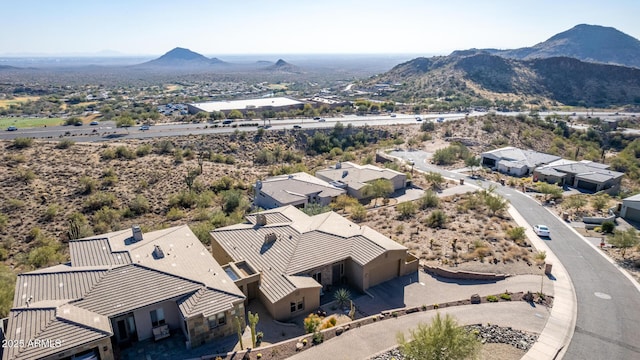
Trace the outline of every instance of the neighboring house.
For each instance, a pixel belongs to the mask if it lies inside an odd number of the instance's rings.
[[[248,288],[254,288],[254,293],[247,292],[249,299],[258,298],[276,320],[284,320],[313,311],[319,307],[322,290],[347,284],[361,291],[396,277],[416,272],[418,268],[418,260],[407,252],[407,248],[368,227],[355,224],[332,211],[310,217],[291,205],[246,216],[248,222],[212,230],[212,253],[219,263],[239,261],[250,266],[261,274],[261,278],[245,282]]]
[[[80,355],[107,360],[114,359],[114,347],[152,338],[158,339],[170,336],[176,332],[182,332],[187,340],[187,346],[195,347],[220,337],[235,333],[232,319],[236,314],[244,316],[244,295],[188,227],[180,226],[143,234],[138,226],[131,229],[68,242],[71,262],[18,275],[13,305],[8,317],[6,338],[27,344],[45,340],[53,341],[50,345],[36,346],[13,346],[4,348],[3,359],[67,359]]]
[[[290,205],[298,207],[303,207],[310,203],[314,203],[323,206],[327,205],[338,196],[347,192],[325,181],[303,172],[287,175],[277,176],[268,178],[263,181],[258,181],[255,186],[255,191],[254,204],[259,207],[264,209],[268,209]]]
[[[617,193],[620,188],[621,180],[625,173],[608,170],[608,165],[585,160],[579,162],[568,160],[562,160],[560,161],[551,163],[545,166],[535,169],[533,176],[534,181],[542,181],[564,185],[591,192],[596,192],[606,190],[610,193]]]
[[[532,173],[534,169],[542,165],[561,159],[560,157],[531,150],[524,150],[513,147],[505,147],[482,153],[481,154],[481,164],[495,170],[509,175],[518,176],[526,176]]]
[[[378,179],[385,179],[390,181],[393,185],[394,191],[405,188],[407,179],[406,174],[390,169],[377,167],[373,165],[360,165],[349,162],[339,162],[335,165],[327,169],[317,171],[315,175],[319,178],[326,181],[335,186],[346,189],[347,194],[358,199],[362,199],[367,197],[365,187],[371,182]]]
[[[620,209],[620,217],[621,217],[627,220],[633,221],[640,222],[640,194],[628,197],[622,200],[622,205]]]

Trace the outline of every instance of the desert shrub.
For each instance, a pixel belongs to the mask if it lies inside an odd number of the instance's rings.
[[[120,214],[118,210],[105,206],[95,212],[93,216],[93,220],[96,224],[101,222],[107,224],[112,230],[114,227],[120,219]]]
[[[500,297],[501,299],[509,301],[511,300],[511,298],[510,294],[509,294],[505,292],[506,293],[501,294]]]
[[[307,316],[303,321],[306,334],[307,333],[316,333],[321,323],[321,318],[317,315],[312,313]]]
[[[487,297],[487,301],[490,302],[498,302],[498,297],[494,295],[490,295],[488,296]]]
[[[71,146],[75,144],[75,142],[69,139],[63,139],[56,144],[55,148],[58,149],[67,149],[71,147]]]
[[[14,139],[13,143],[13,147],[18,149],[22,149],[31,147],[33,144],[33,139],[29,138],[23,138],[19,137]]]
[[[60,244],[53,240],[48,239],[44,239],[38,246],[29,251],[26,257],[26,261],[27,265],[37,269],[42,267],[49,266],[54,264],[59,263],[64,260],[64,256],[60,251]]]
[[[79,192],[84,195],[87,195],[92,193],[96,190],[97,186],[97,181],[94,179],[88,176],[83,176],[79,179],[80,187]]]
[[[422,123],[420,127],[421,131],[427,132],[428,131],[434,131],[435,129],[435,125],[433,122],[429,121],[426,121]]]
[[[196,206],[198,200],[198,196],[196,192],[187,190],[183,190],[178,193],[171,196],[169,202],[169,207],[180,207],[186,209],[188,209]]]
[[[255,156],[254,161],[255,164],[264,165],[269,165],[275,163],[276,159],[274,155],[270,150],[266,149],[262,149],[257,152]]]
[[[116,198],[114,194],[110,193],[101,192],[97,192],[86,200],[84,206],[85,210],[89,211],[93,211],[98,210],[104,207],[109,207],[111,208],[115,206],[116,202]]]
[[[167,140],[162,140],[155,144],[156,152],[161,155],[164,154],[170,154],[174,152],[175,148],[175,147],[171,141]]]
[[[8,223],[8,216],[0,212],[0,231],[4,230],[6,226]]]
[[[401,218],[405,219],[411,217],[416,213],[417,207],[415,203],[411,201],[407,201],[399,204],[396,206],[396,210],[400,213]]]
[[[137,157],[142,157],[147,155],[151,153],[152,149],[151,145],[147,144],[145,144],[137,147],[135,152]]]
[[[167,216],[167,219],[172,221],[174,220],[178,220],[184,218],[185,214],[183,211],[175,207],[172,207],[167,213],[166,218]]]
[[[30,169],[25,167],[18,167],[16,170],[16,179],[27,184],[34,180],[36,177],[35,173]]]
[[[180,149],[175,149],[174,154],[174,163],[176,164],[180,164],[184,162],[184,160],[183,151]]]
[[[136,157],[136,153],[127,147],[122,145],[123,146],[120,146],[116,147],[115,152],[116,157],[120,159],[125,159],[129,160],[137,158]]]
[[[506,231],[507,234],[510,239],[515,241],[524,239],[526,235],[525,234],[525,228],[523,227],[515,227]]]
[[[210,232],[215,228],[210,222],[206,221],[200,221],[202,222],[194,223],[190,224],[189,226],[192,231],[204,245],[210,245],[211,241],[211,237]]]
[[[113,168],[108,168],[103,171],[102,178],[102,185],[106,187],[115,185],[118,181],[118,178]]]
[[[364,221],[366,218],[368,214],[366,208],[362,205],[358,203],[350,207],[351,218],[355,221],[358,222]]]
[[[26,205],[25,201],[19,199],[13,198],[10,199],[5,202],[5,206],[6,208],[11,211],[15,211],[23,209]]]
[[[233,188],[234,181],[235,180],[230,177],[225,175],[219,179],[211,185],[212,190],[216,193],[218,193],[222,191],[229,190]]]
[[[443,228],[447,221],[447,215],[441,210],[433,210],[428,216],[425,220],[425,224],[429,227],[434,228]]]
[[[149,202],[146,198],[146,197],[140,194],[138,194],[134,199],[129,202],[128,207],[134,215],[141,215],[146,213],[150,210],[150,206]]]
[[[437,207],[439,204],[439,199],[436,193],[431,190],[427,190],[424,194],[419,200],[418,203],[421,210],[425,210],[425,209]]]
[[[601,225],[601,230],[605,233],[613,233],[615,226],[615,224],[611,221],[604,221]]]
[[[196,199],[196,206],[200,208],[205,208],[210,207],[212,203],[214,198],[215,198],[215,194],[211,191],[209,189],[198,194],[197,198]]]
[[[116,158],[117,157],[116,152],[113,148],[107,148],[101,152],[101,157],[104,160],[112,160]]]
[[[249,205],[248,200],[245,199],[242,193],[238,190],[227,190],[222,193],[222,208],[225,213],[229,214],[237,210],[244,211],[248,208]]]

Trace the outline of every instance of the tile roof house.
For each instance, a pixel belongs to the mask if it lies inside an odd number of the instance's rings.
[[[316,171],[316,177],[326,181],[335,186],[342,188],[346,188],[347,194],[358,199],[362,199],[366,197],[364,188],[371,182],[378,179],[388,179],[393,185],[394,191],[405,188],[407,179],[406,174],[390,169],[382,168],[372,165],[360,165],[349,162],[338,162],[335,166],[322,170]]]
[[[531,174],[536,167],[561,159],[560,157],[531,150],[524,150],[513,147],[505,147],[481,153],[481,164],[488,167],[503,173],[516,176],[525,176]]]
[[[535,169],[533,176],[535,181],[539,180],[568,186],[587,191],[596,192],[606,190],[611,193],[616,193],[619,191],[622,177],[624,173],[608,170],[609,166],[605,164],[584,160],[578,162],[569,160],[561,160]]]
[[[182,331],[192,347],[234,333],[231,318],[237,314],[244,316],[244,295],[186,225],[143,234],[138,226],[130,230],[119,231],[68,242],[71,258],[69,263],[20,274],[17,279],[13,305],[8,317],[6,338],[21,341],[26,344],[37,340],[50,339],[58,342],[52,346],[21,346],[5,348],[2,359],[58,359],[80,354],[93,354],[104,360],[114,358],[112,344],[117,346],[158,336],[170,336],[171,331]]]
[[[259,207],[265,209],[270,209],[287,205],[293,205],[299,207],[303,207],[310,203],[318,204],[322,206],[326,206],[334,199],[340,195],[346,193],[346,190],[339,188],[313,176],[303,172],[293,174],[271,177],[257,182],[254,188],[255,192],[254,200],[254,204]]]
[[[631,221],[640,222],[640,194],[637,194],[623,199],[620,210],[620,217]]]
[[[317,308],[320,304],[321,290],[347,283],[361,291],[385,281],[417,271],[418,260],[407,252],[407,248],[368,227],[355,224],[332,211],[310,217],[293,206],[286,206],[249,215],[246,223],[229,226],[212,231],[212,252],[218,263],[244,262],[260,273],[260,277],[246,287],[252,286],[254,290],[245,293],[250,298],[259,298],[273,317],[278,320],[285,320]]]

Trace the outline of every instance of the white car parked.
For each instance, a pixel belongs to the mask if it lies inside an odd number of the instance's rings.
[[[550,232],[549,228],[545,225],[538,224],[533,227],[535,233],[539,236],[544,237],[548,237],[550,236]]]

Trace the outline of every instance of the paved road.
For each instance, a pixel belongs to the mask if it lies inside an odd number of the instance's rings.
[[[640,359],[640,288],[621,272],[607,259],[600,254],[562,221],[531,198],[511,188],[497,185],[496,192],[506,198],[531,225],[541,223],[549,226],[552,236],[546,243],[566,268],[573,282],[578,303],[578,315],[574,335],[565,355],[566,359]],[[447,177],[457,179],[464,178],[471,181],[466,175],[441,170],[424,162],[428,154],[418,151],[409,153],[393,151],[392,155],[405,158],[410,157],[416,161],[415,168],[425,171],[438,171]],[[482,182],[485,187],[492,183]]]

